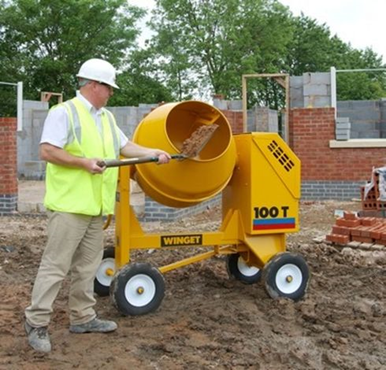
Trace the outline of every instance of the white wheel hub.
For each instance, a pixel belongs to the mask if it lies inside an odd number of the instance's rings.
[[[114,258],[105,258],[107,259],[103,259],[98,269],[96,274],[96,278],[99,283],[104,286],[110,286],[114,274],[109,274],[108,271],[115,271],[115,262]]]
[[[145,306],[151,302],[155,295],[156,291],[156,286],[152,278],[147,275],[143,274],[138,274],[129,279],[125,287],[125,296],[127,301],[132,305],[136,307],[141,307]]]
[[[303,280],[303,276],[301,271],[297,265],[291,264],[286,264],[281,267],[277,272],[275,280],[278,289],[285,294],[291,294],[295,292],[299,289],[301,285]]]
[[[245,276],[250,277],[256,275],[259,271],[260,270],[256,267],[252,266],[248,266],[243,258],[240,256],[238,259],[237,263],[237,267],[240,273]]]

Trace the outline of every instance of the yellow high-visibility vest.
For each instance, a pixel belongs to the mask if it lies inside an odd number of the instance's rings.
[[[102,175],[96,174],[94,175],[83,169],[75,167],[70,167],[47,163],[46,174],[46,193],[44,203],[45,207],[50,210],[94,216],[102,214],[113,214],[114,210],[118,172],[118,168],[108,168]],[[104,108],[101,117],[103,135],[101,135],[90,112],[77,97],[64,103],[68,113],[70,125],[69,141],[63,149],[75,156],[89,158],[119,158],[120,146],[120,135],[113,115]]]

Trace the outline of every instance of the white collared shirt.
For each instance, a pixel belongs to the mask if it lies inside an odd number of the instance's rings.
[[[66,108],[61,106],[49,111],[48,115],[45,121],[41,138],[40,143],[48,143],[57,147],[62,148],[68,143],[69,132],[70,126],[68,114]],[[78,90],[77,96],[90,112],[101,135],[102,129],[101,119],[102,109],[97,110]],[[127,136],[119,129],[121,144],[121,149],[127,144],[128,140]]]

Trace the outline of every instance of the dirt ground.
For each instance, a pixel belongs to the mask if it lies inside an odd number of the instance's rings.
[[[283,298],[274,300],[268,296],[262,283],[247,285],[228,277],[223,256],[187,266],[165,274],[166,290],[165,297],[158,311],[144,316],[124,317],[112,306],[109,297],[98,298],[97,309],[100,316],[115,320],[120,327],[116,332],[109,334],[90,334],[78,335],[69,333],[67,298],[69,284],[66,280],[56,302],[50,330],[54,350],[48,355],[34,353],[29,347],[22,326],[24,308],[28,305],[32,286],[46,239],[46,218],[27,216],[0,217],[0,270],[2,298],[0,302],[0,369],[100,369],[108,367],[114,369],[261,369],[282,370],[297,369],[386,369],[386,251],[355,250],[314,242],[314,238],[326,235],[334,223],[334,210],[359,210],[360,202],[303,202],[301,206],[301,231],[287,237],[287,250],[304,255],[311,270],[312,278],[305,298],[296,303]],[[171,223],[150,223],[142,226],[148,231],[193,231],[216,230],[220,223],[219,210],[215,208],[197,216]],[[136,262],[145,260],[157,266],[181,259],[186,255],[201,252],[201,248],[185,248],[174,251],[147,250],[133,253],[131,258]],[[106,232],[106,245],[112,245],[114,231],[111,226]]]

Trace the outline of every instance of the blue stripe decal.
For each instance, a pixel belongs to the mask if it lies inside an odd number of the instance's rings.
[[[254,219],[253,221],[253,225],[267,225],[286,224],[295,224],[295,218],[278,218],[274,219]]]

